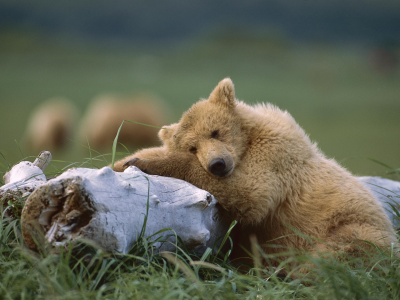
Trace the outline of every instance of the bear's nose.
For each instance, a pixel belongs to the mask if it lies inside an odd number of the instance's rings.
[[[225,175],[226,164],[224,160],[220,158],[216,158],[212,160],[208,167],[209,171],[214,175],[221,177]]]

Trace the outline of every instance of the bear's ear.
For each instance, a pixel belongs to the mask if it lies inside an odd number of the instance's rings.
[[[229,106],[233,107],[236,105],[235,94],[234,86],[232,81],[230,78],[226,78],[224,79],[218,83],[217,87],[214,89],[210,95],[209,100],[210,102],[223,103]]]
[[[159,138],[163,141],[165,141],[171,138],[175,132],[179,124],[177,123],[175,123],[168,126],[163,126],[158,133]]]

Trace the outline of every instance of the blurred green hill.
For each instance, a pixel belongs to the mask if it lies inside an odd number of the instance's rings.
[[[92,98],[101,93],[129,94],[150,91],[163,97],[172,108],[173,116],[171,122],[177,121],[182,113],[201,97],[207,97],[218,81],[229,75],[235,83],[238,98],[250,103],[270,102],[290,112],[311,137],[328,156],[336,158],[352,171],[361,175],[384,175],[389,169],[365,158],[371,158],[382,162],[393,168],[399,167],[400,150],[400,72],[396,65],[388,72],[380,72],[373,63],[374,47],[325,43],[297,43],[275,32],[263,37],[249,35],[230,37],[224,30],[195,39],[175,43],[127,44],[112,44],[69,39],[54,40],[39,35],[23,33],[8,33],[9,42],[0,49],[0,150],[12,165],[26,155],[37,155],[21,147],[22,155],[15,141],[20,142],[29,114],[42,101],[55,96],[64,96],[75,102],[82,114]],[[75,142],[77,137],[71,136],[70,146],[63,152],[54,154],[54,158],[72,161],[80,161],[89,156],[89,151]],[[6,169],[6,162],[1,160],[2,169]],[[395,48],[394,55],[399,55],[399,49]]]

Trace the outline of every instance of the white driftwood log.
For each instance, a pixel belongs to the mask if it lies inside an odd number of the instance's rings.
[[[114,172],[109,166],[98,170],[94,169],[74,168],[40,186],[28,198],[22,213],[22,229],[25,241],[30,248],[36,248],[35,240],[41,240],[38,231],[42,230],[49,242],[66,242],[81,238],[90,239],[106,250],[127,253],[140,235],[146,214],[147,220],[144,236],[148,237],[165,228],[173,229],[186,246],[195,247],[196,251],[201,253],[208,247],[212,248],[218,237],[224,235],[228,229],[222,219],[215,198],[209,193],[181,180],[165,177],[147,175],[135,167],[130,167],[122,173]],[[157,243],[156,247],[162,250],[174,250],[175,237],[168,237],[169,243]],[[172,235],[173,231],[167,231],[153,236],[153,240],[161,236]]]
[[[133,167],[128,168],[124,173],[117,173],[106,167],[100,170],[90,169],[71,169],[58,177],[47,182],[42,170],[38,166],[41,162],[43,170],[51,158],[50,152],[45,152],[34,163],[22,162],[15,166],[4,177],[6,184],[0,188],[0,197],[10,191],[19,191],[26,195],[37,189],[27,200],[22,215],[23,232],[27,245],[32,248],[36,248],[35,240],[40,242],[40,236],[46,235],[47,240],[54,243],[84,238],[94,241],[107,250],[126,253],[136,240],[141,230],[146,213],[147,199],[149,199],[149,209],[145,236],[149,236],[164,228],[172,228],[182,239],[185,244],[196,248],[199,253],[208,247],[212,247],[217,237],[224,235],[227,229],[227,223],[217,209],[216,200],[208,192],[199,189],[186,182],[177,179],[148,175]],[[371,190],[382,204],[395,226],[399,226],[400,222],[395,217],[389,203],[400,210],[400,182],[374,177],[358,177],[362,182]],[[158,245],[162,249],[172,250],[171,244]],[[172,232],[162,232],[164,237]]]
[[[392,221],[395,227],[400,227],[400,221],[394,213],[392,206],[396,208],[400,213],[400,182],[395,181],[378,177],[370,177],[366,176],[364,177],[359,177],[359,180],[364,183],[365,186],[370,189],[377,198],[382,204],[386,213]]]

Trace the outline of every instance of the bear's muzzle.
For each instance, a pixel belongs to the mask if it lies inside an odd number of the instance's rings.
[[[208,165],[208,169],[210,173],[214,175],[219,177],[223,177],[228,175],[232,169],[232,167],[228,169],[225,160],[221,158],[216,158],[211,161],[212,162]]]

